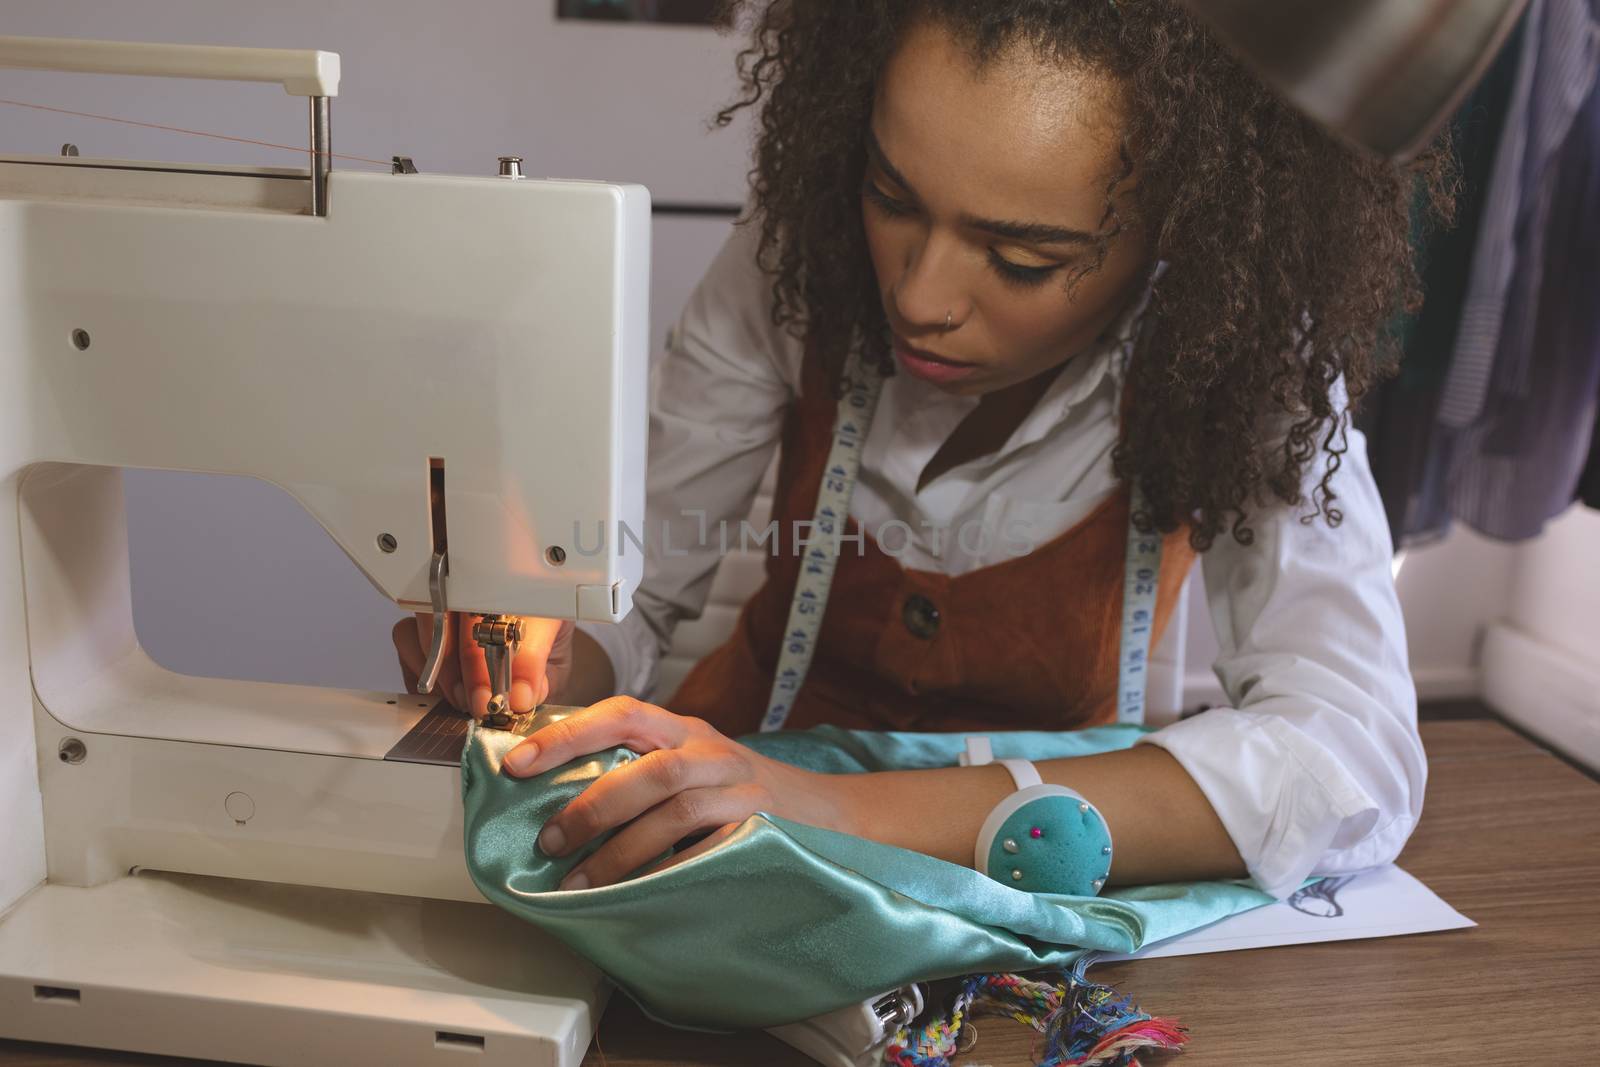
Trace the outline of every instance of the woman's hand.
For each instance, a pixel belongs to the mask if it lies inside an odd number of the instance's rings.
[[[851,832],[840,777],[812,773],[766,758],[724,736],[702,720],[681,716],[628,697],[613,697],[540,729],[505,755],[504,768],[515,777],[532,777],[577,758],[618,746],[640,753],[640,758],[620,765],[598,778],[544,826],[537,844],[550,857],[570,854],[610,829],[623,828],[568,875],[560,887],[569,890],[602,886],[621,881],[689,835],[714,830],[710,836],[661,867],[687,859],[721,840],[749,815],[761,811],[811,825]]]
[[[520,714],[533,710],[563,686],[571,665],[573,625],[568,620],[521,617],[523,637],[513,661],[509,701],[512,712]],[[436,690],[454,707],[481,719],[486,713],[491,694],[489,674],[483,649],[472,639],[472,627],[482,616],[448,613]],[[401,619],[391,631],[408,692],[414,691],[431,643],[435,616],[430,613],[417,613],[414,619]]]

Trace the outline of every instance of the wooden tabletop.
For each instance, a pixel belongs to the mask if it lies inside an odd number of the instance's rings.
[[[1600,1024],[1600,784],[1493,720],[1426,722],[1421,727],[1431,766],[1424,816],[1399,863],[1480,926],[1470,929],[1369,941],[1353,941],[1135,961],[1096,967],[1090,976],[1130,992],[1146,1011],[1179,1018],[1192,1032],[1184,1054],[1146,1057],[1146,1066],[1217,1067],[1290,1063],[1303,1067],[1406,1063],[1471,1064],[1488,1067],[1598,1062]],[[608,1010],[583,1067],[683,1067],[687,1065],[805,1067],[813,1062],[763,1033],[721,1037],[674,1031],[650,1022],[619,995]],[[0,1067],[91,1067],[175,1063],[159,1057],[0,1041]],[[1009,1021],[987,1018],[977,1021],[978,1042],[958,1065],[1030,1065],[1031,1032]]]

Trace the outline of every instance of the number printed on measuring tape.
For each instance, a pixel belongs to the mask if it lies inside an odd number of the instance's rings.
[[[832,442],[818,496],[806,550],[790,608],[786,635],[761,731],[780,730],[790,713],[795,695],[809,670],[832,582],[843,527],[848,521],[849,507],[859,467],[861,453],[884,381],[875,369],[864,368],[854,356],[846,371],[851,385],[837,405]]]
[[[1143,510],[1143,496],[1135,486],[1130,495],[1130,509],[1120,641],[1117,719],[1121,723],[1140,723],[1144,720],[1147,686],[1147,662],[1159,580],[1161,539],[1137,531],[1132,517]]]

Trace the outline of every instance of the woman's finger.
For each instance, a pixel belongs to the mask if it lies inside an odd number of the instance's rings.
[[[661,748],[677,747],[686,739],[698,721],[675,715],[660,708],[626,696],[616,696],[592,705],[564,719],[543,727],[506,754],[505,769],[515,777],[529,777],[577,758],[620,746],[642,753]]]
[[[570,630],[570,621],[525,616],[522,620],[522,637],[513,665],[513,680],[509,695],[511,710],[519,714],[529,712],[548,697],[551,685],[548,677],[555,654],[555,647],[564,629]]]
[[[561,856],[576,850],[603,833],[628,822],[659,805],[679,803],[674,797],[692,795],[733,781],[736,769],[728,757],[706,752],[704,748],[661,748],[647,753],[636,760],[618,766],[602,775],[544,825],[537,842],[546,855]]]
[[[678,793],[632,822],[570,872],[560,886],[564,891],[613,885],[658,858],[684,837],[697,832],[739,823],[759,807],[759,788],[752,786],[694,789]]]

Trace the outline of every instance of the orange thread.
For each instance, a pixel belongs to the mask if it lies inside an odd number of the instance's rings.
[[[90,113],[55,107],[5,99],[0,99],[1,104],[130,125],[139,127],[204,137],[291,151],[308,155],[313,154],[308,146],[285,145],[240,137]],[[387,168],[391,167],[391,161],[382,161],[353,155],[330,152],[325,154],[331,158],[357,161]]]

